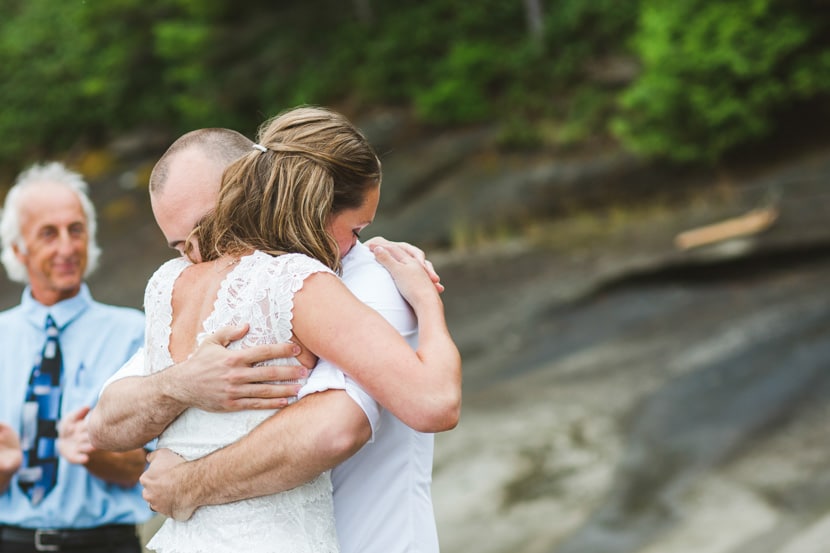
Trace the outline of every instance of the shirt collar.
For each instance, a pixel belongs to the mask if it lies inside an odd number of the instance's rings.
[[[33,298],[30,285],[25,287],[21,300],[21,307],[27,320],[38,328],[44,329],[47,315],[51,315],[59,330],[63,329],[89,307],[93,300],[86,284],[82,283],[79,292],[74,296],[50,306],[45,306]]]

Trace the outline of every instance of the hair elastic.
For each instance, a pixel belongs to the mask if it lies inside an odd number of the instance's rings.
[[[255,149],[259,150],[261,152],[267,152],[267,148],[264,146],[258,143],[254,143],[252,147]]]

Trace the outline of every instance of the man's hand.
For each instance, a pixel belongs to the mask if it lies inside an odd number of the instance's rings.
[[[0,494],[6,489],[13,475],[21,466],[23,457],[18,434],[9,426],[0,422]]]
[[[153,511],[160,513],[179,521],[188,520],[192,515],[196,507],[182,504],[186,496],[178,487],[179,481],[174,476],[174,467],[185,463],[185,459],[168,449],[163,448],[150,453],[147,458],[150,463],[140,478],[140,482],[144,488],[142,493],[143,497]]]
[[[434,284],[439,293],[443,292],[445,288],[440,282],[440,277],[435,270],[432,263],[426,259],[424,251],[417,247],[405,242],[392,242],[382,237],[373,237],[364,243],[374,252],[376,247],[389,247],[396,246],[405,252],[411,257],[420,262]]]
[[[214,412],[235,411],[247,409],[277,409],[287,405],[289,398],[297,396],[299,384],[273,384],[268,382],[296,380],[307,377],[316,360],[312,354],[293,344],[262,345],[231,351],[225,347],[247,334],[248,326],[224,327],[207,338],[187,360],[160,371],[144,376],[137,376],[132,364],[145,362],[145,358],[134,359],[123,369],[134,375],[115,380],[102,391],[99,401],[90,416],[90,429],[95,447],[116,451],[125,451],[141,447],[162,433],[165,428],[188,407],[195,407]],[[258,363],[277,358],[297,358],[297,365],[252,366]]]
[[[247,334],[248,326],[225,327],[205,339],[187,360],[161,372],[164,376],[163,393],[184,405],[215,412],[237,411],[248,409],[277,409],[287,406],[289,398],[296,397],[301,386],[297,384],[274,384],[275,381],[297,380],[308,376],[310,370],[298,364],[290,366],[278,365],[255,365],[261,362],[278,358],[292,358],[301,355],[301,348],[294,344],[282,344],[262,345],[236,350],[228,350],[226,346]],[[305,362],[311,366],[315,362],[309,359]]]
[[[63,417],[58,424],[58,435],[57,446],[59,454],[70,463],[84,465],[89,462],[89,455],[94,449],[90,440],[86,417],[90,410],[90,406],[85,406]]]

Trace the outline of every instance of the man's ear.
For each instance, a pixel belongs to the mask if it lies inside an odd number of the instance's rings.
[[[20,262],[25,264],[26,258],[26,252],[16,243],[12,243],[12,249],[15,256]]]

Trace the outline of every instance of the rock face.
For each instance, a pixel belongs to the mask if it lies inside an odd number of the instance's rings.
[[[424,140],[402,131],[398,120],[388,117],[364,123],[385,164],[381,208],[372,232],[424,246],[448,286],[444,298],[450,327],[464,357],[464,409],[458,429],[437,436],[433,491],[443,553],[820,553],[830,550],[830,434],[830,250],[830,148],[820,147],[746,168],[695,172],[651,166],[612,150],[567,157],[540,154],[497,154],[491,128],[464,129]],[[100,216],[101,268],[89,281],[94,296],[101,301],[141,307],[144,284],[157,266],[171,255],[151,217],[143,175],[151,162],[132,158],[115,162],[107,173],[90,181]],[[681,251],[674,244],[678,233],[772,206],[778,215],[772,226],[754,235],[721,238],[708,245]],[[4,284],[0,296],[3,308],[16,304],[21,287]]]
[[[801,540],[827,544],[826,524],[820,525],[828,505],[827,451],[828,423],[830,305],[824,291],[830,261],[823,257],[808,260],[766,259],[764,264],[707,266],[704,274],[657,271],[642,278],[626,278],[565,301],[551,293],[537,302],[527,318],[517,318],[507,295],[485,294],[457,309],[456,304],[472,296],[463,282],[447,277],[448,294],[459,295],[446,303],[465,356],[465,404],[458,429],[438,436],[434,492],[444,551],[655,552],[784,552]],[[568,262],[539,254],[537,271],[551,275]],[[487,329],[489,338],[478,336],[485,310],[506,315]],[[516,273],[501,282],[502,290],[522,290],[524,282]],[[580,276],[563,274],[549,277],[550,290]],[[505,268],[514,260],[502,256]],[[824,551],[818,547],[791,551]]]
[[[450,170],[445,166],[427,182],[389,176],[393,168],[412,165],[420,176],[428,174],[423,155],[386,164],[386,188],[405,184],[406,193],[396,192],[373,228],[390,237],[419,236],[427,243],[468,245],[465,251],[432,255],[444,278],[447,315],[465,361],[465,404],[459,428],[437,437],[434,494],[443,552],[660,553],[817,553],[830,550],[830,450],[822,446],[830,436],[830,306],[824,286],[830,273],[830,187],[830,150],[819,148],[751,171],[683,173],[644,165],[614,151],[584,160],[520,156],[492,159],[484,137],[480,149]],[[778,217],[755,234],[722,237],[703,247],[680,250],[674,240],[682,232],[768,208]],[[469,245],[476,232],[486,237],[479,246]]]

